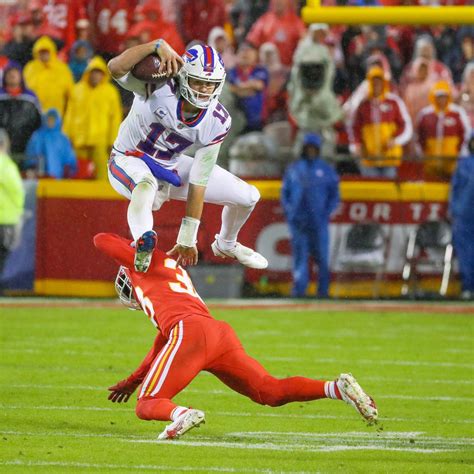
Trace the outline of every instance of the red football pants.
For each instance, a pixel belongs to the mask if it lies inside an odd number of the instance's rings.
[[[325,397],[324,386],[325,382],[302,377],[294,377],[278,379],[270,375],[262,365],[246,353],[232,327],[227,322],[196,316],[191,316],[182,320],[173,328],[167,341],[153,361],[141,387],[136,412],[139,418],[147,420],[170,420],[171,413],[176,406],[171,400],[191,382],[201,370],[205,370],[215,375],[225,384],[237,392],[262,405],[277,406],[296,401],[309,401]]]

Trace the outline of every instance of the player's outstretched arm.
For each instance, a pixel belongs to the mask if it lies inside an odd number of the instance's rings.
[[[93,240],[95,247],[122,265],[126,266],[128,268],[133,268],[135,250],[130,247],[130,241],[115,234],[109,233],[100,233],[95,235]]]
[[[144,44],[131,47],[109,61],[108,66],[110,73],[115,79],[119,79],[131,71],[134,66],[148,55],[155,53],[159,56],[161,63],[159,69],[159,73],[165,73],[169,76],[176,75],[184,61],[164,39],[158,39]]]
[[[108,399],[115,403],[127,402],[136,389],[143,381],[150,368],[153,361],[166,344],[168,342],[164,336],[159,332],[155,339],[152,347],[138,368],[127,378],[108,388],[111,393],[109,394]]]

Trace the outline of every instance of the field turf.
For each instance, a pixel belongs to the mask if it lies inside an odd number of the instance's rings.
[[[175,399],[179,403],[206,411],[207,423],[176,442],[155,442],[164,423],[139,421],[134,412],[135,400],[117,406],[108,401],[106,387],[127,376],[139,363],[150,347],[154,337],[154,329],[144,315],[110,305],[104,307],[86,302],[78,307],[37,305],[18,307],[0,304],[1,344],[0,379],[1,425],[0,473],[133,473],[137,472],[200,473],[228,472],[275,473],[299,472],[312,473],[463,473],[474,472],[473,440],[474,414],[473,372],[474,350],[472,307],[464,313],[396,311],[380,309],[354,311],[351,307],[330,306],[318,311],[314,307],[233,309],[219,307],[212,310],[215,317],[226,320],[233,325],[249,353],[258,359],[276,376],[300,375],[333,380],[340,372],[351,371],[377,402],[381,419],[378,427],[367,427],[352,408],[343,403],[329,400],[291,404],[277,409],[260,406],[233,392],[208,374],[203,373]]]

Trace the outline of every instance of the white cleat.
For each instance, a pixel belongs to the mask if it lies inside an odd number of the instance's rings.
[[[378,415],[378,411],[375,402],[369,395],[365,393],[356,380],[351,374],[341,374],[336,381],[336,383],[343,400],[348,404],[354,407],[359,414],[367,421],[369,425],[377,423]]]
[[[177,418],[177,420],[168,425],[162,433],[158,436],[158,440],[172,439],[176,439],[195,427],[199,427],[203,423],[205,423],[205,415],[202,411],[194,409],[190,409]]]
[[[223,250],[219,248],[218,241],[216,235],[216,240],[212,243],[211,247],[214,255],[224,258],[233,258],[238,260],[242,264],[250,268],[257,269],[263,269],[267,268],[268,264],[267,259],[257,252],[237,242],[234,248],[227,250]]]

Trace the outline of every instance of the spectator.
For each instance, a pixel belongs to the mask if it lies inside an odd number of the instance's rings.
[[[272,42],[278,47],[282,63],[287,66],[291,66],[293,55],[299,41],[305,35],[305,27],[303,22],[299,16],[295,13],[291,0],[271,0],[269,10],[259,18],[248,33],[246,40],[258,48],[265,42]]]
[[[436,59],[436,50],[432,38],[428,35],[421,35],[416,39],[413,57],[411,62],[405,66],[400,79],[400,90],[403,92],[412,81],[418,82],[419,77],[419,73],[416,60],[420,58],[424,59],[428,69],[427,74],[428,79],[431,84],[443,80],[452,83],[452,77],[448,67]]]
[[[247,124],[243,133],[262,130],[263,126],[264,98],[266,88],[268,84],[268,72],[265,67],[258,65],[258,52],[250,43],[243,43],[239,49],[237,57],[237,66],[228,72],[228,80],[231,92],[237,97],[239,107],[244,112]]]
[[[224,0],[179,0],[178,13],[178,23],[182,38],[186,44],[194,40],[205,42],[207,41],[210,31],[216,26],[224,27],[227,22],[227,14]]]
[[[221,56],[224,62],[226,69],[228,70],[232,68],[236,65],[236,57],[228,35],[224,29],[216,25],[210,32],[207,42],[208,45],[216,49]]]
[[[20,164],[28,141],[33,133],[41,124],[41,118],[39,102],[35,94],[25,87],[22,76],[21,67],[17,64],[11,62],[4,70],[3,81],[0,90],[0,128],[4,128],[11,138],[11,149],[14,159]]]
[[[19,230],[24,207],[25,195],[20,174],[17,167],[9,155],[9,141],[7,132],[3,129],[0,129],[0,278],[9,251],[12,247],[18,237]]]
[[[77,164],[73,149],[69,140],[61,131],[61,120],[58,112],[54,109],[49,109],[43,117],[43,124],[32,136],[27,146],[26,152],[27,158],[25,165],[28,170],[27,174],[30,176],[41,177],[49,177],[59,179],[73,176],[77,169]]]
[[[450,85],[444,81],[440,81],[433,86],[430,97],[431,105],[422,109],[418,118],[416,127],[417,139],[417,150],[419,155],[423,157],[425,177],[450,178],[454,170],[457,158],[466,154],[468,141],[471,131],[468,118],[464,110],[458,105],[452,103],[452,96]]]
[[[284,175],[281,200],[289,227],[293,259],[293,282],[292,297],[304,297],[309,283],[309,265],[311,256],[318,266],[318,281],[317,296],[326,299],[329,295],[329,224],[330,216],[339,205],[339,179],[334,169],[320,158],[321,139],[318,135],[310,133],[305,135],[300,159],[289,166]]]
[[[349,128],[356,110],[362,101],[368,97],[369,85],[369,81],[365,78],[346,101],[343,106],[343,108]],[[392,75],[390,65],[386,57],[381,53],[375,53],[367,58],[366,63],[366,74],[369,69],[374,66],[378,66],[383,68],[385,80],[389,82],[390,91],[396,92],[396,85],[392,81]]]
[[[400,93],[407,107],[408,112],[413,123],[415,123],[420,111],[430,103],[430,91],[434,84],[437,82],[436,75],[430,72],[430,62],[424,58],[421,57],[414,60],[411,69],[410,78],[408,82],[404,82],[404,86],[400,85]]]
[[[269,82],[266,90],[265,103],[265,111],[266,123],[285,120],[288,120],[288,107],[287,105],[288,97],[286,89],[286,85],[289,78],[289,67],[282,65],[278,49],[274,43],[266,42],[260,48],[259,53],[260,63],[267,69],[269,76]]]
[[[459,99],[459,105],[464,109],[470,120],[471,129],[474,129],[474,61],[467,64],[463,73],[463,81],[461,85]]]
[[[349,79],[351,84],[351,90],[353,90],[362,82],[365,77],[366,72],[365,67],[367,58],[376,52],[384,54],[390,65],[390,69],[396,73],[397,77],[401,69],[401,64],[400,53],[395,41],[392,37],[387,38],[384,26],[361,26],[361,33],[353,38],[350,42],[348,48],[347,66]]]
[[[28,61],[32,60],[32,52],[34,41],[32,34],[31,23],[31,18],[26,15],[20,15],[15,18],[12,31],[12,37],[5,46],[4,53],[8,58],[24,67]]]
[[[308,132],[315,132],[323,136],[323,146],[322,155],[326,157],[333,156],[335,145],[335,132],[333,127],[336,122],[342,118],[342,110],[332,89],[332,80],[334,72],[334,65],[327,47],[323,45],[303,42],[297,49],[288,86],[290,113],[294,119],[300,131],[296,143],[297,148],[301,146],[302,137]]]
[[[463,76],[463,72],[468,63],[474,61],[474,27],[466,27],[461,28],[458,32],[455,46],[447,53],[445,62],[449,67],[452,73],[454,82],[455,84],[459,84],[462,80]]]
[[[141,5],[137,6],[135,10],[135,14],[134,18],[139,20],[133,25],[128,33],[128,36],[137,36],[141,44],[149,42],[157,38],[166,38],[166,41],[180,54],[184,53],[185,47],[181,36],[175,24],[171,23],[165,21],[159,3],[155,3],[149,1]]]
[[[111,148],[117,134],[122,118],[122,113],[119,94],[116,88],[110,82],[110,76],[104,60],[97,55],[91,61],[81,79],[73,88],[64,121],[64,132],[70,137],[77,155],[81,159],[91,160],[95,165],[97,179],[107,179],[107,164]]]
[[[139,2],[138,0],[115,0],[111,1],[97,0],[88,0],[88,11],[91,23],[95,49],[101,55],[107,60],[120,53],[124,42],[133,22],[135,9]]]
[[[408,143],[412,136],[412,123],[403,101],[395,94],[389,92],[389,85],[382,68],[375,66],[368,71],[367,76],[369,87],[368,96],[356,109],[352,126],[349,132],[351,143],[351,151],[357,156],[362,158],[360,169],[363,176],[372,177],[385,177],[393,180],[397,174],[397,168],[400,166],[403,152],[403,146]]]
[[[55,108],[61,116],[65,113],[66,106],[74,81],[71,72],[66,64],[57,58],[57,51],[56,46],[52,40],[47,36],[43,36],[36,41],[34,45],[33,52],[34,59],[27,64],[24,70],[24,75],[27,86],[38,96],[42,109],[46,110],[51,108]]]
[[[470,138],[469,156],[459,160],[456,170],[452,178],[449,207],[450,213],[452,220],[453,242],[458,260],[462,286],[461,298],[468,300],[474,300],[474,205],[474,133]]]
[[[80,40],[75,42],[72,46],[70,52],[69,67],[73,75],[75,83],[79,81],[93,55],[93,50],[92,46],[89,42],[84,40]]]

